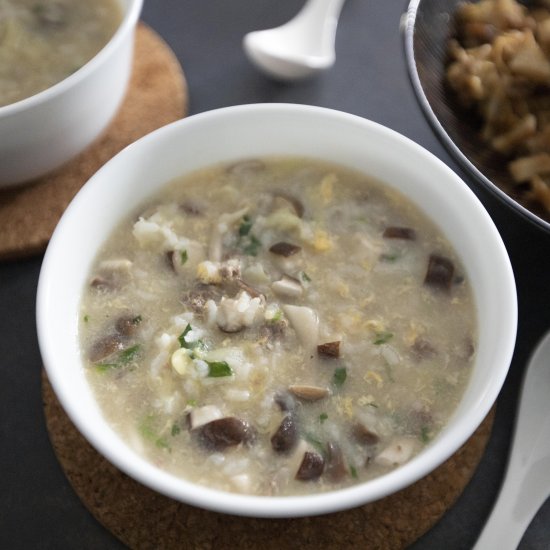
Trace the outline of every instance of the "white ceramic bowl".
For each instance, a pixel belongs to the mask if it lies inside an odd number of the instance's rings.
[[[477,428],[495,401],[507,373],[514,348],[517,319],[516,290],[512,271],[505,248],[492,221],[476,197],[457,175],[431,154],[405,137],[375,123],[341,112],[300,105],[259,104],[221,109],[193,116],[165,127],[133,143],[105,165],[80,191],[68,208],[55,231],[45,255],[39,283],[37,301],[37,323],[40,348],[49,379],[62,405],[78,429],[113,464],[142,483],[172,498],[209,509],[240,515],[279,517],[312,515],[344,509],[378,499],[405,487],[433,470],[457,450]],[[403,192],[437,223],[459,254],[474,290],[479,324],[479,346],[471,380],[461,402],[446,428],[421,454],[400,468],[375,480],[346,489],[312,496],[282,497],[256,497],[226,493],[195,485],[158,469],[131,450],[103,418],[86,379],[79,349],[77,325],[80,298],[96,253],[119,220],[165,183],[180,175],[217,162],[268,155],[295,155],[316,157],[366,172]]]
[[[119,0],[124,15],[121,23],[112,38],[100,52],[80,69],[65,79],[45,90],[15,103],[0,107],[0,188],[20,184],[41,176],[60,166],[85,149],[107,126],[119,108],[126,91],[132,67],[134,35],[135,27],[141,11],[143,0]]]

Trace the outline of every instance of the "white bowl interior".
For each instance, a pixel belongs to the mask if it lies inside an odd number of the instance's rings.
[[[129,146],[100,170],[77,195],[62,218],[52,238],[45,257],[39,283],[37,306],[38,335],[44,363],[50,380],[61,403],[77,427],[99,451],[118,467],[141,482],[171,497],[213,510],[253,516],[296,516],[317,514],[347,508],[380,498],[412,483],[442,463],[471,435],[489,411],[504,381],[514,349],[517,320],[516,292],[512,270],[504,245],[492,221],[474,194],[450,169],[432,155],[406,138],[379,125],[351,115],[314,107],[272,104],[231,107],[194,116],[161,129]],[[180,175],[214,163],[242,158],[273,155],[292,155],[317,157],[363,171],[402,191],[436,222],[458,252],[474,290],[477,307],[480,343],[472,377],[464,397],[446,429],[417,457],[393,472],[365,484],[326,494],[296,497],[254,497],[231,494],[200,487],[159,470],[135,454],[105,422],[86,380],[80,358],[77,329],[80,297],[93,261],[99,247],[122,217],[145,200],[160,186]]]

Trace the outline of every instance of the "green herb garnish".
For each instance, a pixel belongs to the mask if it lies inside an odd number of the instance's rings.
[[[376,334],[376,338],[374,342],[375,345],[379,345],[387,343],[394,336],[393,333],[389,332],[382,332]]]
[[[341,368],[336,368],[333,375],[332,382],[336,387],[341,387],[344,383],[346,381],[347,375],[347,371],[346,367],[339,367]]]
[[[89,319],[89,315],[84,315],[83,320],[86,324],[88,322],[90,318]]]
[[[209,368],[208,377],[220,377],[231,376],[233,375],[233,371],[226,361],[216,361],[212,362],[206,361]]]
[[[154,427],[154,424],[156,419],[155,415],[150,414],[143,418],[138,427],[139,432],[143,438],[155,444],[158,448],[162,448],[171,451],[170,446],[164,437],[158,435]]]
[[[174,423],[171,429],[171,435],[174,437],[178,435],[181,431],[181,429],[179,425]]]
[[[185,265],[188,259],[188,253],[185,249],[180,252],[180,259],[181,265]]]
[[[428,443],[430,440],[429,428],[426,426],[422,426],[421,430],[420,437],[423,443]]]
[[[248,235],[250,231],[253,224],[253,223],[249,216],[245,215],[242,219],[241,225],[239,227],[239,235],[242,237]]]
[[[133,361],[139,353],[141,349],[141,345],[137,344],[133,346],[123,350],[119,353],[114,361],[109,363],[99,363],[95,365],[97,370],[101,372],[106,372],[107,370],[119,368]]]
[[[179,344],[180,342],[180,347],[191,350],[199,349],[200,350],[204,350],[206,347],[203,341],[199,339],[199,340],[193,342],[189,342],[185,339],[187,335],[192,329],[191,325],[188,323],[186,327],[182,333],[178,338]],[[194,354],[192,354],[191,357],[194,358]]]
[[[380,255],[380,260],[384,262],[391,263],[395,262],[396,261],[400,258],[400,254],[398,253],[384,253]]]
[[[325,422],[328,418],[328,414],[324,412],[319,415],[319,420],[321,424]]]
[[[356,468],[352,465],[350,465],[350,471],[352,478],[356,479],[358,478],[358,474]]]
[[[261,241],[252,234],[248,236],[249,243],[243,247],[243,251],[246,255],[253,256],[257,256],[258,252],[262,245]]]
[[[307,283],[311,282],[312,280],[308,275],[306,272],[302,271],[299,274],[300,279],[304,282]]]

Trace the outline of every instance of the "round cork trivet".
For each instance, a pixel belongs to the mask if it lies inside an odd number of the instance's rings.
[[[475,433],[451,458],[429,475],[409,487],[382,500],[346,511],[324,516],[289,519],[262,519],[238,517],[207,511],[178,502],[152,491],[122,473],[93,449],[75,428],[61,407],[43,370],[42,388],[47,428],[57,457],[74,489],[86,507],[97,520],[128,547],[137,549],[170,548],[186,549],[279,550],[283,548],[317,549],[322,548],[359,548],[363,550],[390,550],[406,548],[431,528],[454,503],[472,476],[482,456],[491,431],[494,418],[494,408]]]
[[[104,164],[126,146],[149,132],[185,116],[188,102],[186,81],[179,62],[170,48],[153,30],[141,22],[136,31],[133,71],[126,96],[115,118],[104,133],[82,153],[59,169],[26,185],[0,191],[0,260],[20,259],[44,251],[56,225],[70,201],[86,181]]]

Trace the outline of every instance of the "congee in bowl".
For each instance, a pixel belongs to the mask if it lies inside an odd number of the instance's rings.
[[[262,104],[227,108],[197,115],[170,125],[134,143],[106,164],[76,195],[55,230],[44,259],[37,296],[37,325],[41,352],[52,387],[74,424],[109,461],[145,485],[180,501],[223,512],[250,516],[289,517],[332,512],[373,501],[403,488],[436,468],[463,444],[486,416],[504,381],[514,347],[517,316],[514,280],[506,251],[490,217],[466,185],[444,164],[405,137],[359,117],[316,107]]]
[[[436,436],[460,400],[468,381],[477,343],[476,315],[469,280],[452,247],[433,224],[404,196],[363,174],[311,159],[261,159],[213,167],[176,180],[127,219],[109,238],[92,268],[81,306],[80,337],[88,378],[107,418],[133,448],[160,467],[198,483],[224,490],[259,495],[302,494],[340,488],[378,476],[408,461]]]
[[[122,18],[122,13],[118,0],[95,0],[91,2],[84,2],[80,0],[0,0],[0,106],[8,105],[42,91],[65,78],[80,68],[93,57],[107,44],[119,25]]]

